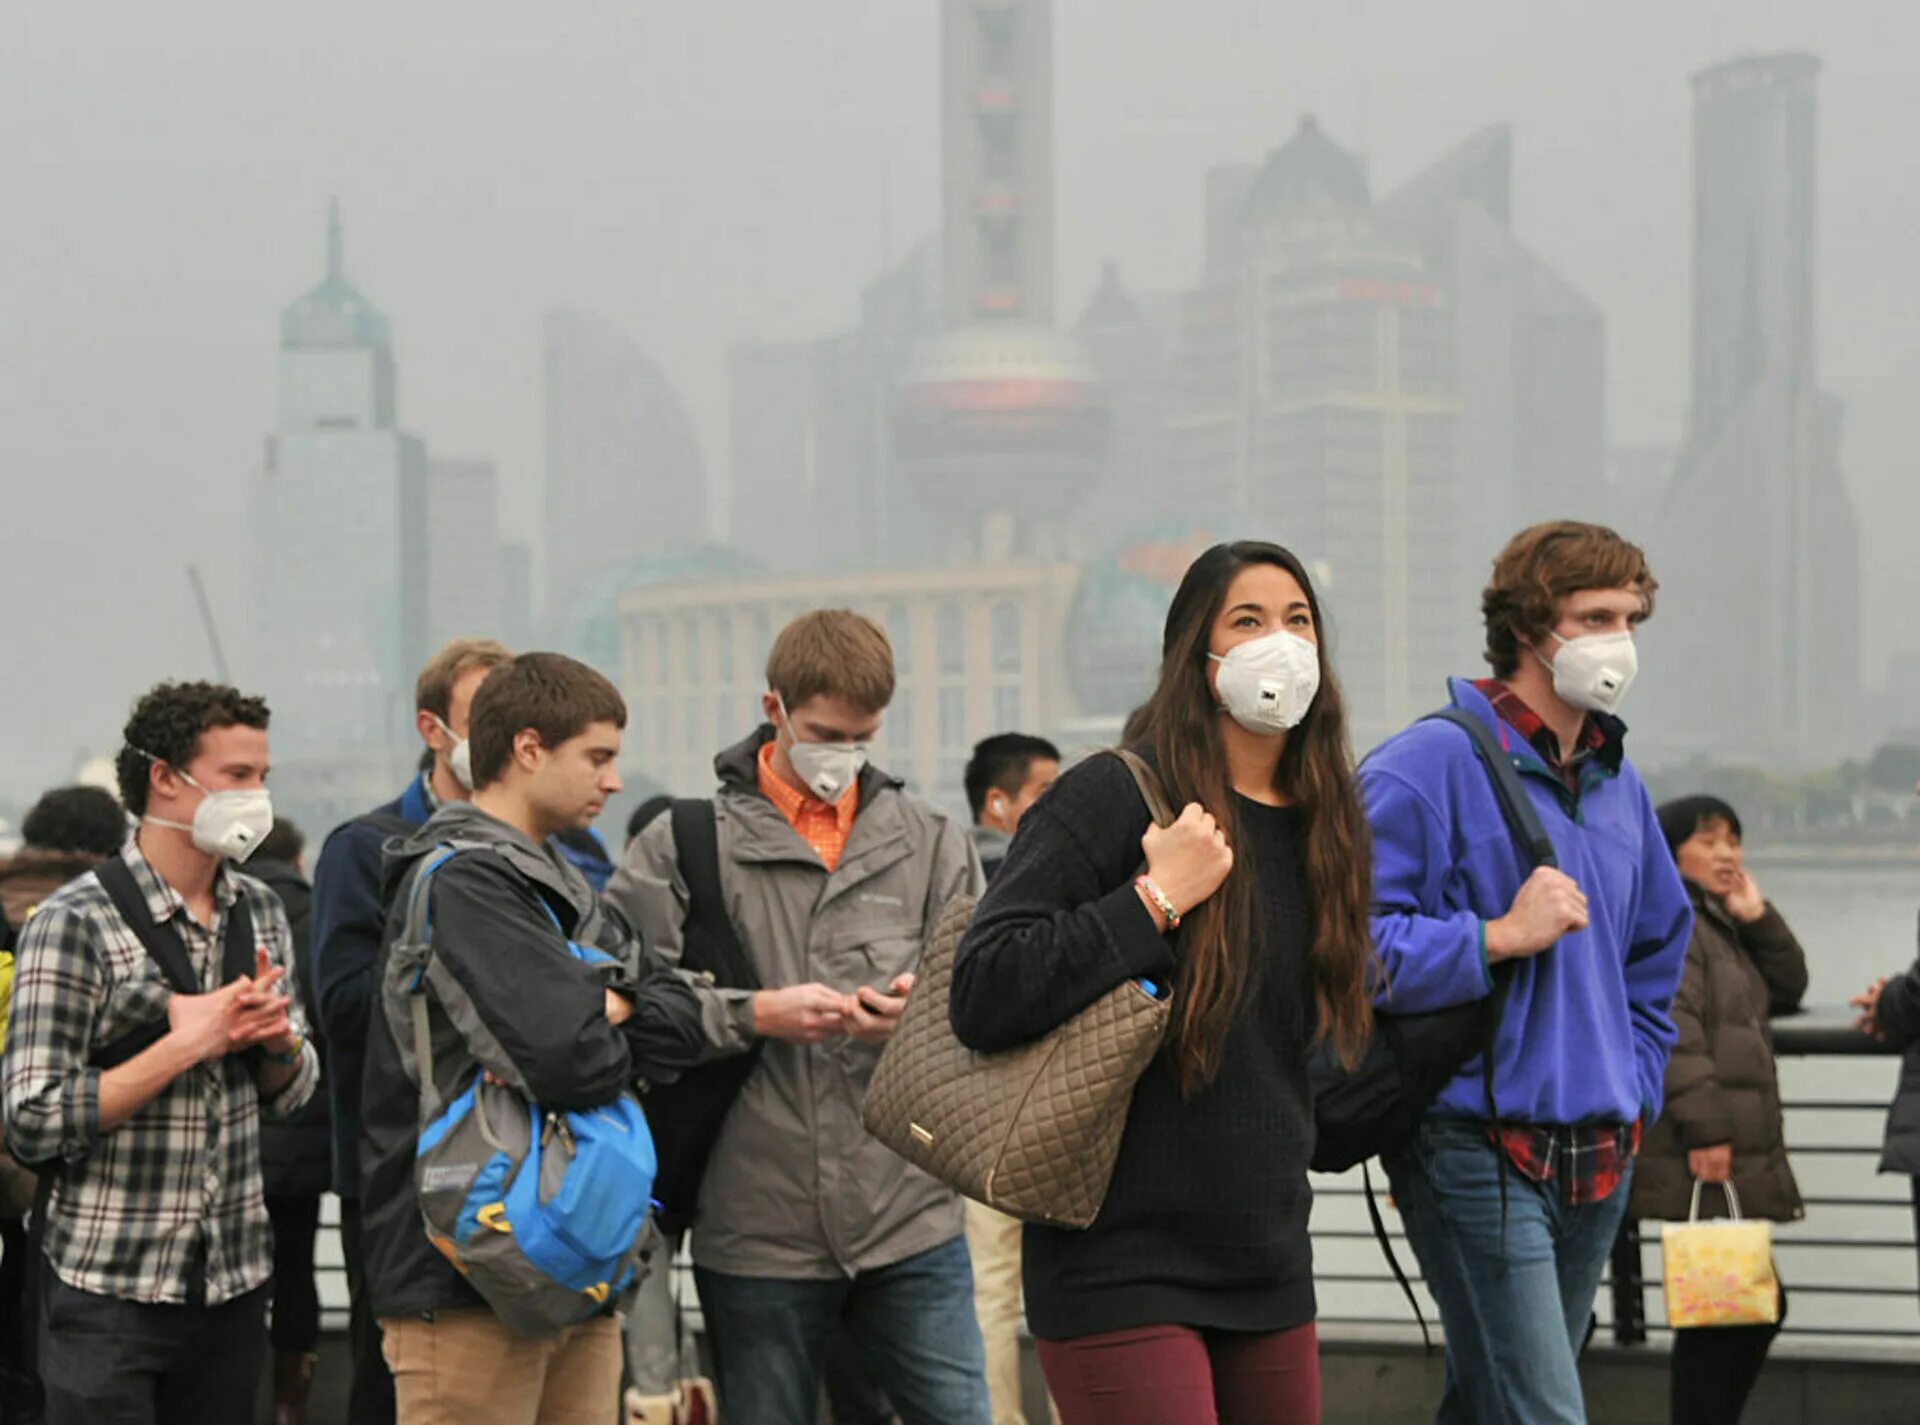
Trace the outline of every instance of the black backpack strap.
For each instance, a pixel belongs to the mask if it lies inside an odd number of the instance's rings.
[[[1429,720],[1446,721],[1465,731],[1476,755],[1486,771],[1504,820],[1532,868],[1558,866],[1557,854],[1521,779],[1514,759],[1484,720],[1456,704],[1429,715]],[[1501,1126],[1494,1090],[1494,1046],[1516,966],[1511,960],[1491,970],[1493,984],[1484,1021],[1480,1049],[1482,1085],[1490,1124],[1496,1136]],[[1508,1189],[1504,1146],[1495,1140],[1491,1149],[1504,1162],[1498,1174],[1503,1242],[1508,1208]]]
[[[680,872],[688,887],[689,899],[682,964],[688,969],[710,972],[719,986],[727,988],[759,988],[759,978],[747,956],[725,904],[721,881],[716,807],[710,799],[675,799],[669,812]]]
[[[1411,1284],[1395,1253],[1379,1207],[1367,1160],[1361,1163],[1365,1200],[1375,1238],[1387,1260],[1394,1276],[1407,1300],[1422,1333],[1424,1352],[1431,1355],[1433,1345],[1429,1329]]]
[[[156,923],[145,898],[123,857],[116,855],[105,860],[96,867],[95,873],[122,918],[160,968],[168,983],[180,994],[199,994],[204,990],[193,970],[184,945],[176,931]]]
[[[240,893],[228,913],[225,927],[221,971],[221,984],[227,984],[240,975],[250,977],[254,974],[256,949],[250,907],[245,894]],[[290,979],[286,984],[284,992],[293,998],[293,986]],[[290,977],[294,968],[290,963],[286,968]]]
[[[1468,736],[1478,759],[1485,768],[1503,817],[1533,867],[1558,867],[1557,854],[1521,779],[1512,756],[1501,745],[1494,731],[1480,718],[1464,708],[1450,706],[1429,715],[1425,720],[1444,721],[1461,728]]]
[[[195,995],[206,993],[194,972],[183,942],[174,927],[157,925],[126,861],[116,854],[99,864],[94,871],[108,896],[176,993]],[[241,891],[228,912],[223,939],[219,983],[254,974],[255,943],[250,905]],[[101,1069],[117,1067],[155,1043],[170,1030],[165,1018],[144,1024],[95,1049],[90,1058],[91,1066]]]

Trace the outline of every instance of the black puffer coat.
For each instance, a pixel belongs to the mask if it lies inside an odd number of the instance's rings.
[[[1881,992],[1876,1013],[1876,1024],[1889,1040],[1906,1050],[1897,1091],[1889,1111],[1880,1171],[1901,1173],[1920,1178],[1920,958],[1905,974],[1890,979]]]

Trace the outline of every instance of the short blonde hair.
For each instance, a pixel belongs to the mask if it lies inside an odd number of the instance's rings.
[[[512,661],[514,655],[500,642],[490,639],[456,639],[439,650],[422,669],[416,681],[416,710],[429,712],[443,720],[448,719],[453,685],[466,673],[476,668],[494,669]]]
[[[781,697],[790,711],[821,695],[836,696],[870,713],[882,712],[890,703],[895,689],[895,670],[890,643],[884,630],[870,619],[847,609],[811,611],[790,622],[778,635],[769,654],[766,672],[768,686]]]

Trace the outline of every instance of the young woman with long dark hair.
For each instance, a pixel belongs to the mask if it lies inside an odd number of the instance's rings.
[[[950,1009],[957,1036],[979,1051],[1004,1050],[1040,1037],[1130,977],[1173,988],[1169,1043],[1137,1083],[1107,1199],[1091,1229],[1025,1228],[1024,1279],[1028,1317],[1063,1425],[1317,1423],[1319,1386],[1306,1175],[1314,1137],[1307,1060],[1322,1042],[1351,1062],[1365,1045],[1374,968],[1368,928],[1369,854],[1339,688],[1326,658],[1320,607],[1301,561],[1275,544],[1244,542],[1212,547],[1189,568],[1168,613],[1158,688],[1127,724],[1123,741],[1154,767],[1180,820],[1157,829],[1119,759],[1096,755],[1073,769],[1029,812],[956,958]]]

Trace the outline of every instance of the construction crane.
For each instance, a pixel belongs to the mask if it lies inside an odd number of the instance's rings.
[[[216,673],[221,683],[230,684],[232,680],[212,613],[202,577],[197,565],[189,563],[186,567],[187,576],[197,605],[199,616],[209,644]]]

